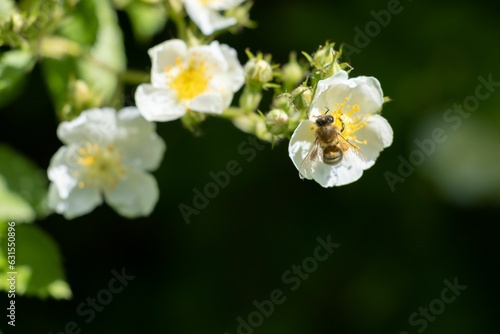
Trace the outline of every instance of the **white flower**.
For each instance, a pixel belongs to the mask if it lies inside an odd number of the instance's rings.
[[[72,121],[60,123],[56,134],[64,144],[55,154],[51,160],[48,170],[48,176],[51,182],[49,189],[48,203],[50,208],[70,219],[90,212],[103,201],[103,194],[107,203],[123,216],[130,218],[149,215],[152,211],[158,199],[159,193],[155,178],[145,171],[153,171],[159,166],[166,147],[164,142],[155,131],[155,124],[144,120],[135,107],[127,107],[118,112],[111,108],[93,109],[85,111]]]
[[[183,0],[185,7],[187,13],[193,22],[197,25],[204,35],[210,35],[215,31],[227,28],[237,23],[236,18],[222,16],[219,12],[234,8],[240,5],[245,0]]]
[[[379,81],[372,77],[360,77],[349,79],[346,71],[340,71],[328,78],[319,82],[311,106],[309,114],[309,119],[301,122],[292,136],[289,145],[289,154],[302,177],[314,180],[324,187],[340,186],[354,182],[360,178],[364,170],[371,167],[382,150],[391,145],[393,137],[392,129],[386,120],[378,114],[384,101],[382,90]],[[317,124],[317,120],[326,120],[329,114],[333,117],[329,119],[335,128],[336,138],[329,145],[335,144],[343,153],[341,160],[325,163],[323,159],[323,144],[316,145],[320,148],[316,158],[310,156],[315,154],[311,149],[317,143],[321,143],[321,139],[317,140],[317,130],[323,124]],[[336,147],[330,152],[334,155],[339,153]]]
[[[220,114],[230,106],[234,93],[241,88],[244,82],[244,70],[238,60],[236,51],[228,46],[215,41],[208,45],[196,46],[189,48],[183,40],[174,39],[165,42],[150,49],[149,54],[152,60],[151,84],[143,84],[138,87],[135,96],[137,106],[142,115],[149,121],[168,121],[180,118],[189,110],[193,111]]]

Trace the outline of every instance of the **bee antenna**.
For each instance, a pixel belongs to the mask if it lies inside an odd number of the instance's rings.
[[[325,115],[329,112],[329,108],[326,106],[325,105],[326,110]]]

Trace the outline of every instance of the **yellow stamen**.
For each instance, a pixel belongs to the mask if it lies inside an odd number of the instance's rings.
[[[356,114],[360,112],[360,108],[358,104],[350,105],[346,105],[350,98],[346,97],[342,103],[334,103],[334,109],[328,112],[334,117],[334,124],[338,129],[342,129],[342,123],[344,127],[344,129],[341,134],[347,140],[357,148],[360,148],[354,143],[363,144],[367,144],[367,140],[360,141],[355,134],[357,131],[365,127],[367,124],[366,119],[370,116],[368,115],[362,118]]]
[[[175,66],[169,66],[165,68],[166,73],[169,80],[168,84],[177,94],[178,99],[184,101],[190,100],[205,92],[208,86],[211,77],[209,74],[209,68],[202,59],[191,58],[188,62],[187,68],[183,63],[180,57],[177,57]],[[174,71],[175,68],[179,71]],[[176,75],[172,72],[177,72]]]
[[[125,174],[125,170],[122,166],[122,158],[120,152],[110,146],[104,147],[90,143],[86,143],[85,146],[78,150],[78,155],[77,162],[82,168],[81,173],[74,172],[74,175],[79,177],[78,188],[84,188],[88,186],[106,190],[112,190],[116,184]]]

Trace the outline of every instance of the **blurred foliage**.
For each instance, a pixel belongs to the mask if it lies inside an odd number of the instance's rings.
[[[163,4],[159,1],[147,2],[140,0],[135,0],[131,1],[126,1],[126,4],[120,4],[124,8],[130,19],[134,35],[137,40],[141,42],[149,42],[156,33],[160,32],[165,27],[167,20],[167,15]],[[120,2],[119,0],[115,0],[115,2]]]
[[[45,232],[35,225],[29,225],[21,224],[15,226],[15,270],[8,269],[7,254],[7,246],[8,242],[7,229],[7,223],[0,223],[0,245],[2,246],[0,250],[0,290],[9,291],[9,282],[7,279],[12,271],[16,272],[16,295],[21,296],[32,296],[44,299],[48,297],[59,299],[67,299],[71,297],[71,291],[65,280],[63,269],[61,262],[61,256],[52,238]]]
[[[32,69],[35,62],[32,54],[28,52],[20,50],[12,50],[0,54],[0,107],[7,104],[16,98],[18,94],[22,93],[22,85],[26,76]]]
[[[118,98],[121,94],[121,87],[119,81],[119,74],[125,70],[126,62],[121,30],[118,25],[115,13],[109,1],[88,0],[79,2],[68,19],[68,24],[61,27],[59,34],[71,41],[78,43],[79,47],[89,48],[88,52],[76,49],[73,54],[65,54],[68,50],[68,46],[61,46],[61,53],[47,54],[48,58],[44,59],[42,63],[46,79],[56,107],[62,119],[70,119],[79,114],[83,109],[103,105],[119,106],[122,101]],[[79,105],[79,101],[71,102],[75,94],[72,83],[73,79],[79,79],[89,85],[96,96],[92,103],[81,105],[80,109],[74,110],[74,106]],[[50,52],[55,51],[52,47]]]
[[[46,204],[47,189],[48,181],[43,172],[32,162],[19,153],[5,145],[0,145],[0,161],[3,161],[0,165],[0,197],[3,199],[0,202],[0,221],[14,220],[17,222],[31,222],[37,217],[44,217],[48,211]]]
[[[48,212],[46,202],[48,180],[40,169],[32,162],[19,153],[5,145],[0,145],[0,206],[0,290],[9,291],[9,283],[6,279],[11,276],[7,272],[16,272],[16,291],[18,295],[34,296],[44,298],[50,296],[58,299],[71,297],[71,291],[64,278],[63,269],[59,252],[52,238],[36,225],[16,224],[14,244],[10,245],[8,241],[7,221],[13,221],[17,223],[31,223],[37,218],[44,218]],[[8,247],[15,249],[15,269],[8,270],[7,251]]]

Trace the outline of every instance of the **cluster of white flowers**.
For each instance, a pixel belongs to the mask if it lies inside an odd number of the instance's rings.
[[[51,183],[49,190],[49,207],[69,219],[88,213],[104,200],[120,214],[130,218],[149,215],[158,201],[159,191],[155,178],[147,172],[156,169],[161,162],[166,146],[161,138],[156,134],[154,121],[163,122],[196,115],[221,115],[230,108],[234,95],[246,82],[262,87],[273,87],[274,67],[261,55],[251,58],[245,67],[240,64],[236,51],[227,45],[214,41],[209,44],[187,42],[180,39],[171,39],[151,48],[148,52],[152,63],[150,83],[139,84],[135,94],[136,107],[127,107],[118,112],[110,108],[85,110],[73,120],[61,123],[57,135],[64,144],[53,157],[47,172]],[[257,89],[245,91],[239,101],[246,101],[246,106],[240,106],[240,110],[254,114],[237,115],[238,122],[248,122],[246,129],[258,128],[270,131],[263,138],[293,134],[289,144],[289,155],[302,178],[313,179],[324,187],[340,186],[356,181],[364,171],[372,166],[381,151],[392,143],[393,133],[387,121],[378,114],[385,100],[378,80],[372,77],[348,78],[348,73],[341,69],[333,53],[325,48],[312,60],[320,70],[330,69],[313,87],[300,86],[288,96],[297,96],[302,102],[292,108],[287,101],[285,111],[276,103],[264,121],[254,113],[261,97]],[[202,33],[207,36],[237,24],[237,18],[226,15],[227,11],[240,6],[245,0],[183,0],[184,9]],[[296,85],[303,75],[299,65],[293,62],[294,74],[288,85]],[[282,79],[290,76],[283,72]],[[301,107],[305,113],[297,112]]]

